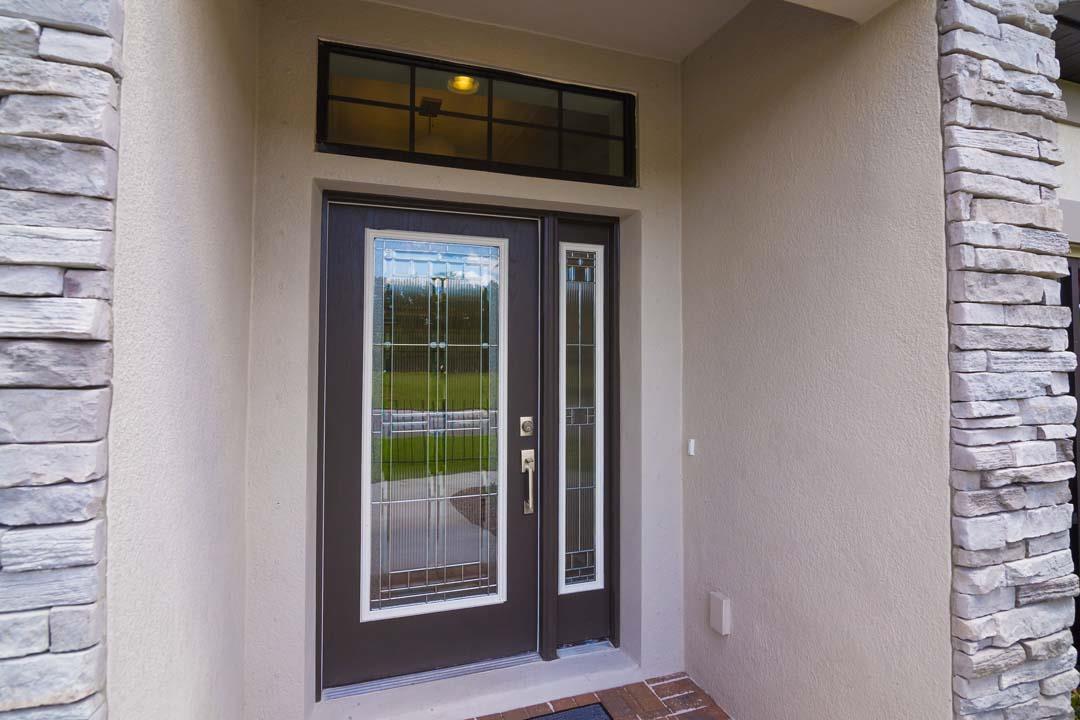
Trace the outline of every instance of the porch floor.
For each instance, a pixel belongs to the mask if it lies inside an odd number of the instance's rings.
[[[729,716],[685,673],[677,673],[620,687],[555,700],[514,710],[472,719],[477,720],[529,720],[557,712],[600,702],[613,720],[729,720]]]

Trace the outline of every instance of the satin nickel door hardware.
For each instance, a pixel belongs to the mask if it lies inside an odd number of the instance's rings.
[[[530,437],[534,435],[534,419],[530,416],[524,416],[519,418],[520,434],[521,437]]]
[[[524,504],[523,513],[527,515],[535,514],[535,474],[536,462],[534,449],[525,449],[521,451],[521,471],[527,474],[527,482],[526,497]]]

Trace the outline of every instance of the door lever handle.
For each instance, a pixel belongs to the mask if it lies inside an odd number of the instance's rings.
[[[535,514],[535,490],[534,486],[535,478],[536,461],[534,449],[525,449],[521,451],[521,472],[527,473],[527,486],[523,512],[527,515]]]

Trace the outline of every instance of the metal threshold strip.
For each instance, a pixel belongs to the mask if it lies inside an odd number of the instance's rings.
[[[418,673],[325,689],[323,693],[323,699],[334,699],[377,692],[422,683],[454,678],[471,674],[521,665],[541,661],[540,655],[535,651],[508,657]]]

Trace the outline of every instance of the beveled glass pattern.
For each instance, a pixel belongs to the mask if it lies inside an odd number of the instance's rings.
[[[597,252],[567,249],[565,253],[565,271],[564,320],[565,324],[564,445],[564,583],[568,586],[597,580],[598,526],[597,521],[598,484],[601,480],[598,473],[597,436],[597,375],[599,371],[597,360]]]
[[[499,579],[497,518],[501,488],[499,393],[499,320],[500,248],[487,245],[375,238],[373,250],[373,317],[371,397],[371,451],[370,606],[373,610],[498,594]]]

